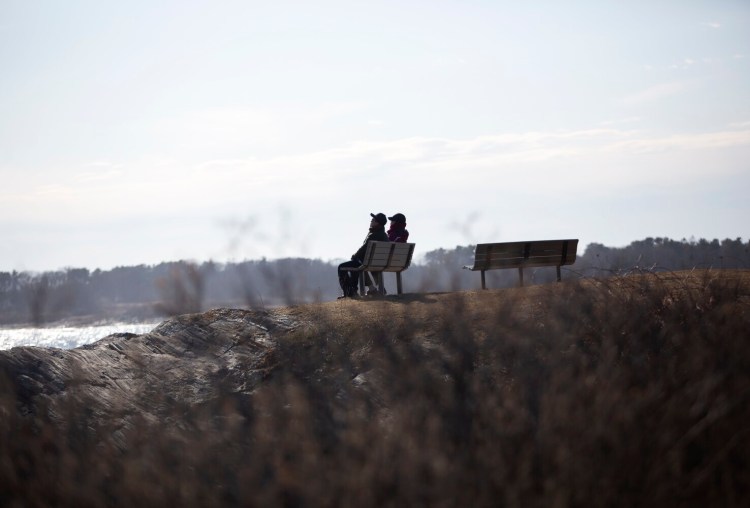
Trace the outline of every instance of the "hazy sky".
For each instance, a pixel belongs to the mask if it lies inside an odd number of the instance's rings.
[[[418,252],[480,242],[567,238],[619,247],[649,236],[720,239],[750,236],[750,4],[747,0],[549,1],[216,1],[0,0],[0,270],[51,270],[66,267],[103,268],[184,259],[199,261],[294,256],[325,259],[350,258],[365,236],[371,212],[404,213]]]

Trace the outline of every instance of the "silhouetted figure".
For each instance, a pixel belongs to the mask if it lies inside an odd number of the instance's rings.
[[[406,227],[406,217],[401,213],[397,213],[388,218],[391,222],[387,234],[390,242],[405,243],[408,241],[409,233]]]
[[[388,221],[384,213],[373,214],[371,213],[371,220],[368,233],[361,247],[352,255],[351,260],[340,264],[338,268],[339,282],[344,295],[339,298],[350,297],[356,297],[358,283],[359,271],[351,271],[350,268],[357,268],[363,264],[364,257],[367,247],[368,241],[389,241],[388,235],[385,232],[385,225]],[[368,277],[368,287],[371,292],[376,290]]]
[[[389,241],[399,243],[405,243],[408,241],[409,233],[406,229],[406,219],[403,213],[397,213],[387,219],[391,221],[389,229],[387,231]],[[372,290],[374,294],[378,293],[372,289],[376,284],[374,276],[372,273],[368,272],[364,275],[368,286],[368,296]],[[383,287],[383,295],[387,293]],[[382,273],[380,275],[382,278]]]

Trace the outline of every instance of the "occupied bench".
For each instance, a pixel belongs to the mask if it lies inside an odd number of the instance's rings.
[[[365,282],[366,272],[371,272],[375,278],[379,295],[385,295],[385,290],[382,272],[392,272],[396,273],[397,281],[397,293],[402,295],[402,288],[401,273],[410,266],[415,245],[414,243],[400,243],[381,241],[369,241],[367,247],[362,265],[357,269],[359,272],[359,285],[360,295],[365,296]]]
[[[473,271],[481,271],[481,279],[482,289],[486,289],[485,272],[492,269],[519,268],[520,286],[523,286],[523,268],[557,266],[557,280],[561,281],[561,266],[575,263],[578,239],[565,239],[560,240],[531,241],[517,242],[476,244],[473,266],[463,266]]]

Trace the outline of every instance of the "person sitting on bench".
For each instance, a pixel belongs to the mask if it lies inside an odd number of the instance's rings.
[[[375,214],[371,213],[371,220],[368,233],[361,247],[352,255],[351,260],[340,264],[338,270],[339,282],[344,295],[338,298],[352,297],[356,297],[357,293],[359,271],[352,271],[351,268],[357,268],[363,264],[364,257],[368,242],[373,241],[390,241],[385,231],[385,225],[387,222],[386,214],[380,213]],[[371,280],[368,277],[368,289],[374,293],[377,291]]]
[[[391,221],[387,234],[390,242],[405,243],[408,241],[409,233],[406,229],[406,221],[405,216],[401,213],[397,213],[387,219]]]
[[[397,213],[387,219],[391,221],[389,229],[387,230],[388,240],[392,242],[401,243],[405,243],[408,241],[409,233],[406,229],[406,219],[403,213]],[[376,285],[373,274],[369,272],[366,272],[365,276],[369,289]],[[383,287],[383,294],[385,294],[385,290]],[[368,289],[368,295],[371,294]]]

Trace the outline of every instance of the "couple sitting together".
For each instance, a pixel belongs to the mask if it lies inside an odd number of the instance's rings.
[[[387,241],[403,243],[407,242],[409,234],[406,228],[406,220],[404,215],[399,213],[387,218],[384,213],[371,214],[371,219],[369,231],[362,245],[352,257],[350,261],[345,262],[339,265],[338,270],[339,282],[344,295],[338,298],[356,297],[359,275],[360,271],[351,271],[352,268],[356,269],[363,264],[364,257],[369,241]],[[368,289],[368,294],[376,294],[377,290],[370,274],[364,274]],[[385,226],[388,220],[391,221],[389,229],[385,232]]]

